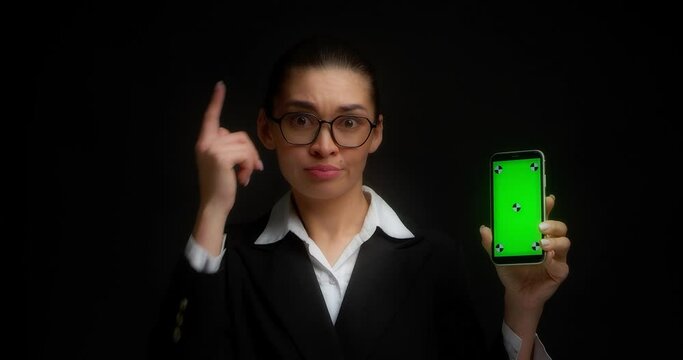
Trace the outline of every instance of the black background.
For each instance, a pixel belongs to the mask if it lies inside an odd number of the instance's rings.
[[[571,275],[548,303],[538,331],[553,359],[596,358],[664,354],[676,346],[680,330],[663,330],[680,325],[680,277],[672,251],[680,238],[675,210],[679,177],[672,175],[681,146],[673,115],[668,111],[675,77],[672,9],[656,4],[555,2],[551,4],[510,2],[506,5],[380,2],[375,3],[263,1],[237,4],[217,2],[178,5],[160,4],[86,3],[33,9],[37,37],[30,42],[35,120],[28,127],[27,159],[30,219],[26,253],[28,356],[39,358],[63,355],[73,358],[144,358],[146,336],[156,318],[159,302],[192,227],[198,199],[193,147],[202,115],[215,81],[225,79],[228,91],[222,124],[232,130],[253,131],[268,69],[277,54],[300,37],[320,31],[340,35],[354,42],[378,64],[385,119],[384,144],[369,160],[366,181],[400,212],[430,226],[440,227],[476,251],[479,224],[488,222],[487,158],[492,152],[522,148],[541,148],[546,154],[549,192],[558,196],[552,218],[567,222],[572,246],[569,257]],[[248,219],[268,208],[286,189],[272,154],[262,150],[265,167],[239,195],[232,220]],[[481,284],[480,314],[488,321],[496,315],[493,285]],[[488,269],[474,269],[473,282],[490,274]]]

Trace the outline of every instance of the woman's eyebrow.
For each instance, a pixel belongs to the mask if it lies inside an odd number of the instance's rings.
[[[292,99],[294,100],[289,100],[284,103],[285,106],[291,106],[308,110],[313,111],[317,111],[316,106],[312,102],[304,100],[300,100]],[[356,110],[360,110],[367,111],[366,107],[361,104],[345,104],[337,107],[337,112],[348,112]]]
[[[316,110],[316,109],[315,105],[311,102],[303,100],[289,100],[284,103],[285,106],[292,106],[300,108],[302,108],[310,110]]]
[[[338,110],[341,112],[348,112],[356,110],[362,110],[367,111],[367,110],[364,105],[358,104],[349,104],[345,105],[342,105],[338,107]]]

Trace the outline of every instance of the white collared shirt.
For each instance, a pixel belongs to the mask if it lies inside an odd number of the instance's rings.
[[[355,235],[343,251],[334,265],[330,264],[314,240],[310,238],[305,229],[291,202],[289,193],[282,197],[274,207],[265,229],[254,243],[258,245],[265,245],[281,240],[290,231],[305,242],[310,258],[333,324],[336,319],[362,244],[374,234],[376,228],[379,227],[390,236],[400,239],[415,237],[404,225],[386,202],[369,187],[364,186],[363,191],[370,197],[370,203],[365,220],[359,233]]]
[[[414,238],[413,233],[408,230],[391,207],[375,192],[369,186],[363,186],[363,192],[369,197],[370,203],[366,217],[360,232],[351,240],[334,265],[330,265],[320,249],[307,233],[297,213],[294,209],[290,198],[291,191],[284,195],[273,207],[266,227],[254,243],[258,245],[264,245],[273,243],[283,239],[288,232],[292,232],[306,244],[311,261],[332,322],[336,321],[361,245],[373,235],[377,227],[381,228],[386,234],[394,238],[401,239]],[[192,267],[198,272],[213,273],[218,271],[225,249],[217,256],[212,256],[195,241],[191,234],[186,249],[186,255]],[[522,340],[503,322],[502,329],[505,346],[511,360],[516,359]],[[536,335],[534,359],[551,359]]]

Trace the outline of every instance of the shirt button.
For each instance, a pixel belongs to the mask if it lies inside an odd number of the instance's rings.
[[[337,282],[334,278],[330,278],[329,280],[329,284],[334,285],[338,284],[337,283]]]

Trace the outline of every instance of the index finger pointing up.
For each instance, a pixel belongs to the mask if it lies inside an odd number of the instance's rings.
[[[212,137],[216,135],[220,126],[220,117],[225,95],[225,85],[221,80],[215,85],[211,100],[205,112],[200,133],[200,139],[204,139]]]

